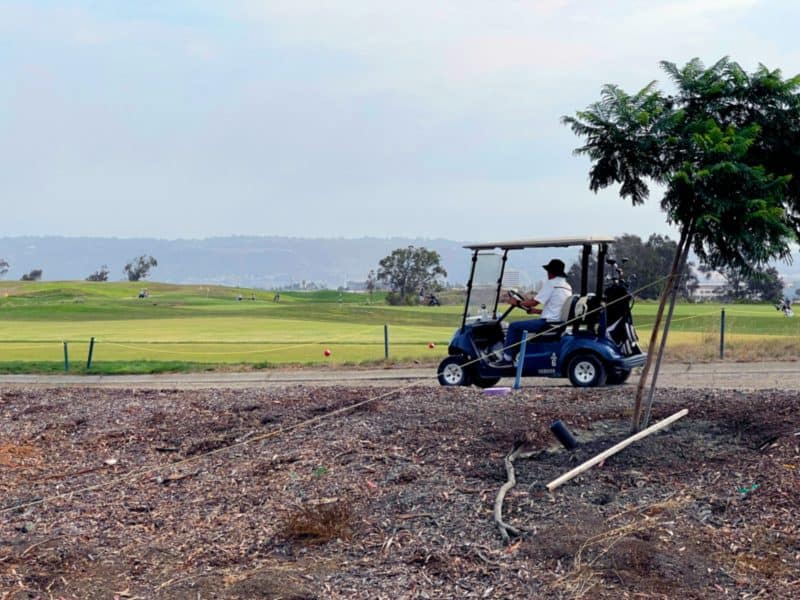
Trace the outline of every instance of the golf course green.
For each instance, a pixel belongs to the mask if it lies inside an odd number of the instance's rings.
[[[211,286],[146,283],[72,282],[0,282],[0,372],[11,373],[64,371],[66,357],[70,371],[86,373],[90,343],[93,337],[91,373],[132,373],[229,368],[267,368],[280,365],[369,364],[387,360],[436,362],[446,355],[448,341],[460,321],[462,308],[456,293],[452,303],[437,307],[421,306],[395,307],[386,304],[384,295],[333,291],[281,292],[278,300],[273,291]],[[726,340],[735,345],[793,352],[800,335],[800,319],[786,318],[771,305],[682,304],[677,304],[670,334],[671,347],[707,345],[713,354],[718,343],[723,307],[725,311]],[[647,343],[656,311],[655,303],[637,303],[633,313],[642,342]],[[146,285],[148,296],[139,297]]]

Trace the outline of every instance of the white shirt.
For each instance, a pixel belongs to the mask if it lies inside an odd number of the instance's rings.
[[[540,318],[544,319],[549,322],[560,322],[562,309],[565,301],[572,296],[573,292],[571,287],[564,277],[554,277],[556,278],[546,280],[541,290],[537,293],[535,297],[538,302],[543,305],[542,312]]]

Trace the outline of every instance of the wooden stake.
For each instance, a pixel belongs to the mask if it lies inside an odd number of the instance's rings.
[[[632,443],[668,426],[670,424],[688,414],[688,409],[684,409],[674,414],[630,437],[590,459],[570,471],[547,484],[547,488],[551,491],[610,456],[620,451]]]
[[[648,346],[646,362],[643,367],[637,387],[631,426],[631,434],[639,431],[641,416],[641,409],[644,387],[647,380],[655,353],[664,310],[671,289],[677,273],[682,252],[687,240],[691,224],[682,230],[680,240],[677,246],[670,273],[660,299]]]

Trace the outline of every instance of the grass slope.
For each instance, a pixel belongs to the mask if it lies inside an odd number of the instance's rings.
[[[388,327],[391,360],[437,361],[446,354],[447,343],[460,321],[461,305],[397,307],[386,306],[383,296],[330,291],[282,292],[280,302],[273,302],[273,292],[225,287],[150,283],[34,282],[6,282],[0,286],[0,372],[55,371],[64,369],[64,341],[68,346],[71,370],[85,369],[89,340],[95,338],[93,371],[115,373],[210,369],[220,365],[238,368],[262,368],[284,364],[366,363],[384,360],[384,325]],[[727,345],[748,357],[781,357],[799,355],[800,319],[787,319],[769,305],[733,305],[725,307]],[[676,306],[669,347],[686,359],[711,359],[718,353],[721,304],[685,304]],[[633,312],[642,341],[646,344],[656,311],[655,303],[638,303]],[[146,285],[150,297],[140,300],[137,293]],[[325,348],[333,350],[330,358],[322,355]]]

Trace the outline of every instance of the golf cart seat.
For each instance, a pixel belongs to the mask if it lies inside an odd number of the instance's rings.
[[[597,322],[597,310],[599,307],[599,303],[595,294],[591,293],[584,296],[575,295],[567,301],[570,304],[568,309],[566,305],[562,311],[562,319],[570,324],[573,328],[573,333],[581,329],[593,330]]]
[[[550,329],[535,336],[536,342],[558,342],[566,330],[568,325],[572,321],[578,317],[582,317],[587,311],[588,298],[577,295],[573,295],[565,300],[562,306],[559,323],[553,323]],[[580,323],[580,320],[573,323]]]
[[[544,342],[558,341],[566,331],[567,327],[571,325],[574,331],[578,331],[582,327],[592,329],[594,322],[590,313],[593,308],[594,293],[584,296],[574,295],[566,299],[562,307],[560,320],[560,324],[553,324],[554,329],[543,334],[539,334],[536,338],[537,341]]]
[[[562,321],[566,322],[574,320],[575,323],[580,323],[588,310],[588,296],[574,295],[567,300],[562,308]]]

